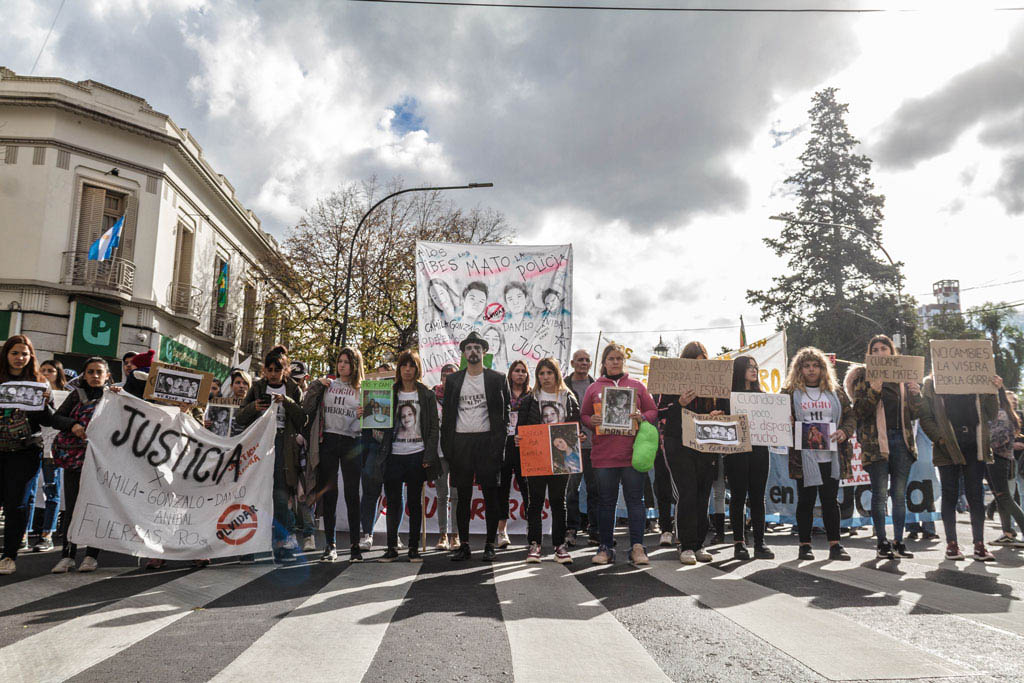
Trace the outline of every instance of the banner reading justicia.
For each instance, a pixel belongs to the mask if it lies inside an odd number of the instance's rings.
[[[269,410],[243,433],[234,438],[217,436],[181,412],[171,412],[124,393],[105,392],[87,429],[88,445],[81,480],[81,489],[69,529],[70,540],[78,544],[144,557],[184,560],[222,557],[270,551],[273,517],[272,492],[276,415]]]
[[[487,340],[489,347],[484,364],[504,373],[514,360],[524,360],[532,373],[537,361],[548,356],[556,358],[564,370],[568,371],[572,330],[572,245],[541,246],[460,244],[418,241],[416,247],[417,292],[419,347],[424,366],[425,383],[432,385],[439,381],[441,367],[447,363],[460,364],[459,344],[473,329]]]

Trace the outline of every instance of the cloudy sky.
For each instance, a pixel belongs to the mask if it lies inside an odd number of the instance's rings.
[[[197,0],[72,0],[63,7],[34,74],[96,80],[139,95],[197,136],[213,166],[227,176],[269,231],[280,236],[318,195],[370,175],[402,177],[408,185],[492,181],[496,188],[451,194],[465,206],[490,206],[505,213],[523,243],[575,245],[575,342],[593,348],[598,329],[646,354],[659,336],[702,339],[710,347],[734,344],[741,313],[752,339],[772,330],[744,300],[745,289],[763,287],[785,267],[760,241],[782,227],[766,218],[795,204],[783,183],[806,142],[806,114],[814,90],[835,85],[850,106],[849,125],[875,163],[873,178],[886,199],[884,237],[891,254],[907,263],[908,291],[926,303],[935,279],[960,279],[966,305],[1024,298],[1024,84],[1024,12],[981,11],[982,2],[916,2],[933,9],[923,13],[847,14],[717,14],[464,8],[329,2],[204,2]],[[29,74],[61,0],[4,0],[0,65]],[[636,5],[685,6],[684,0],[646,0]],[[814,6],[778,0],[778,7]],[[860,6],[823,1],[816,6]]]

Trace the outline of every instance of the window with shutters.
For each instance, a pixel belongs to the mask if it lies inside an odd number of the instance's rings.
[[[227,339],[234,339],[235,335],[237,318],[228,313],[230,275],[228,261],[225,257],[217,255],[214,262],[214,278],[212,298],[211,332],[214,336]]]
[[[70,153],[66,150],[58,150],[57,159],[57,167],[64,170],[68,170],[70,166]]]
[[[90,245],[109,229],[123,216],[125,220],[122,226],[118,245],[113,253],[113,257],[132,261],[134,253],[134,243],[136,228],[138,199],[131,195],[85,184],[82,191],[82,200],[76,236],[75,248],[76,252],[88,252]]]
[[[41,165],[45,164],[46,148],[44,147],[35,147],[33,153],[33,165]]]
[[[5,164],[16,164],[18,155],[18,146],[7,145],[5,149]]]
[[[265,352],[270,350],[275,344],[277,320],[277,309],[276,304],[272,301],[267,301],[264,307],[264,313],[262,343],[262,348]]]
[[[177,230],[173,278],[169,297],[172,310],[178,314],[198,317],[199,313],[198,309],[199,303],[198,296],[200,292],[192,283],[194,244],[194,232],[183,223],[178,223]]]
[[[251,283],[247,282],[244,287],[244,295],[241,344],[241,349],[243,353],[253,354],[256,350],[256,337],[255,332],[256,328],[257,302],[257,296],[256,287]]]

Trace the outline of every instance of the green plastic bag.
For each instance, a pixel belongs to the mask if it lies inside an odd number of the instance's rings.
[[[659,433],[655,426],[646,421],[641,421],[639,429],[634,440],[632,458],[632,465],[634,469],[642,473],[648,472],[653,468],[659,445]]]

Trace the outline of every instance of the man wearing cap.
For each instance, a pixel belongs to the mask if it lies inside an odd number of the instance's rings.
[[[459,345],[467,368],[451,374],[446,381],[441,414],[447,416],[442,425],[441,446],[451,465],[451,472],[458,494],[456,516],[460,545],[449,557],[454,561],[470,560],[469,531],[474,478],[483,491],[485,504],[486,538],[483,560],[489,561],[495,558],[494,546],[498,521],[499,475],[502,463],[509,419],[510,397],[505,374],[482,367],[483,356],[488,349],[488,342],[473,330]]]

